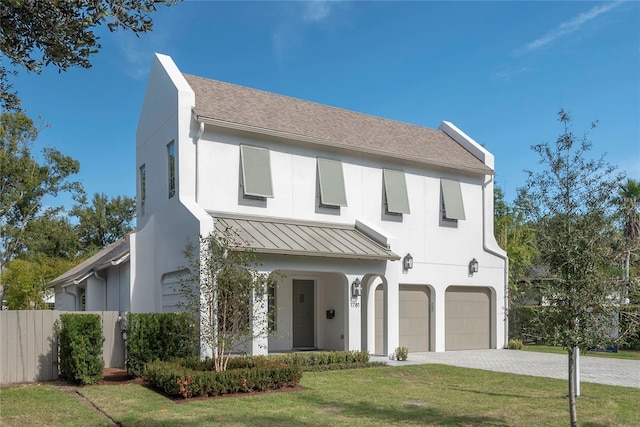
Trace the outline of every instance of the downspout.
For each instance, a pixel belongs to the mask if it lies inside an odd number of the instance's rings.
[[[198,143],[202,136],[204,132],[204,122],[198,121],[198,117],[193,113],[193,118],[199,125],[198,132],[194,141],[195,147],[195,202],[198,202],[199,193],[198,189],[199,185],[199,162],[198,147]]]
[[[487,235],[486,224],[487,220],[486,203],[486,186],[493,181],[493,176],[490,176],[489,180],[484,183],[482,187],[483,191],[483,235],[483,249],[487,252],[503,259],[505,265],[504,274],[504,323],[505,321],[504,330],[504,345],[505,349],[508,344],[508,331],[509,323],[508,312],[509,304],[508,306],[509,296],[508,288],[509,278],[509,262],[508,255],[497,252],[487,245]],[[492,211],[490,215],[494,215]],[[492,234],[494,230],[490,230]]]
[[[104,300],[103,310],[106,311],[107,309],[107,281],[105,277],[101,277],[96,270],[95,272],[94,270],[94,275],[95,277],[103,282],[103,286],[104,292],[103,291],[104,298],[103,302]]]
[[[63,285],[61,288],[64,294],[72,296],[74,301],[74,309],[76,310],[78,309],[77,304],[77,295],[73,293],[67,291],[67,288],[73,284],[74,283],[69,283],[71,284]]]

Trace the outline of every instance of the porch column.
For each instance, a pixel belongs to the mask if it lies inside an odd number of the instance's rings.
[[[387,327],[384,332],[386,336],[386,347],[384,350],[385,357],[394,352],[399,345],[399,272],[397,266],[395,268],[391,267],[387,269],[385,276],[386,276],[386,285],[384,286],[385,298],[385,309],[386,323]]]
[[[265,292],[254,291],[252,326],[252,338],[250,347],[251,355],[268,355],[268,294],[265,287]]]
[[[376,334],[375,325],[375,294],[377,282],[375,280],[369,280],[366,287],[363,291],[363,295],[366,295],[363,301],[367,304],[366,310],[367,320],[366,318],[367,332],[367,351],[371,354],[375,354],[375,332]]]
[[[357,279],[362,281],[363,275],[346,275],[347,281],[347,285],[345,290],[346,314],[347,312],[345,329],[346,333],[345,340],[345,349],[351,351],[357,351],[361,350],[361,312],[362,296],[353,297],[352,292],[352,283]]]

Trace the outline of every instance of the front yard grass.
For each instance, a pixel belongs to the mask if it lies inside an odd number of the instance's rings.
[[[275,392],[200,400],[173,401],[140,385],[134,384],[92,386],[79,388],[81,394],[123,426],[172,426],[179,425],[202,426],[214,425],[237,426],[319,426],[323,425],[366,426],[409,425],[436,426],[556,426],[568,423],[568,402],[566,398],[566,381],[493,372],[439,365],[417,365],[323,372],[305,373],[300,384],[305,390],[294,392]],[[640,389],[582,383],[582,396],[577,400],[580,425],[617,426],[636,426],[640,424],[637,403],[640,399]],[[75,408],[21,409],[26,408],[43,408],[37,394],[15,393],[19,389],[39,388],[54,396],[59,393],[51,386],[29,386],[2,390],[0,397],[1,425],[73,425],[56,412],[74,413],[85,405],[78,400]],[[79,422],[75,425],[103,425],[100,417],[92,421]]]
[[[620,350],[616,353],[599,351],[589,351],[585,354],[581,352],[581,355],[599,357],[635,360],[640,360],[640,351],[630,350]],[[522,347],[522,350],[547,353],[562,354],[566,355],[567,351],[560,347],[532,344],[527,344]]]
[[[36,384],[32,385],[23,385],[0,389],[0,426],[113,426],[112,422],[93,408],[90,404],[82,402],[75,393],[66,393],[49,384]]]

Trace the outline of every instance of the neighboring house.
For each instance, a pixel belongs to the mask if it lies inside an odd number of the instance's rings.
[[[155,55],[137,131],[137,229],[131,266],[136,285],[131,288],[131,311],[171,311],[176,309],[176,286],[184,265],[184,245],[210,233],[231,226],[259,256],[261,273],[277,273],[279,283],[272,300],[276,307],[275,332],[262,331],[247,351],[253,354],[313,348],[337,350],[367,350],[373,354],[392,354],[397,346],[407,346],[410,352],[504,347],[507,339],[505,313],[507,258],[493,237],[494,157],[451,123],[442,122],[438,131],[181,73],[169,56]]]
[[[53,288],[55,293],[55,309],[69,311],[131,311],[132,306],[130,298],[131,280],[130,268],[131,262],[130,246],[135,239],[135,234],[132,233],[111,244],[77,266],[61,275],[49,283],[48,287]]]

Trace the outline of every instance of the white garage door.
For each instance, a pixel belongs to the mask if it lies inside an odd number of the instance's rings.
[[[399,302],[399,345],[408,348],[410,352],[425,352],[429,351],[429,334],[430,326],[429,322],[430,314],[429,306],[430,308],[429,289],[425,286],[416,286],[400,285]]]
[[[453,286],[447,289],[445,296],[445,350],[482,349],[490,349],[490,292],[488,288],[458,287]]]

